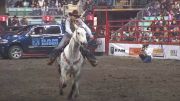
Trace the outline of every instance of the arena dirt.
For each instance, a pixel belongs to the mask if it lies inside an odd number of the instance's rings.
[[[80,81],[80,96],[75,100],[80,101],[180,101],[180,61],[176,60],[153,60],[152,63],[143,63],[137,58],[123,57],[101,56],[103,57],[98,57],[99,61],[99,65],[96,67],[91,67],[89,63],[86,63],[84,68],[82,69],[82,73]],[[46,65],[47,58],[29,58],[31,59],[9,60],[0,59],[0,101],[66,101],[66,97],[69,91],[69,88],[65,89],[65,96],[59,96],[58,83],[58,74],[57,69],[55,65],[51,66]]]

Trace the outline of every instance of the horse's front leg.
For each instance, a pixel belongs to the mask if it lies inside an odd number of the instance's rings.
[[[63,95],[63,91],[62,82],[62,77],[60,75],[59,82],[59,94],[62,95]]]
[[[79,84],[80,74],[78,74],[75,81],[75,87],[76,85],[75,93],[75,97],[78,97],[79,93]]]
[[[80,78],[79,73],[77,73],[74,77],[74,78],[71,90],[68,96],[68,99],[71,100],[75,97],[77,97],[79,94],[79,76]],[[73,97],[73,95],[74,95],[74,96]]]

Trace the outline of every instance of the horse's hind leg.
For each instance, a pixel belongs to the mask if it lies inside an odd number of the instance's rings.
[[[60,93],[59,91],[60,95],[63,95],[63,88],[67,87],[66,86],[66,71],[62,70],[60,75],[60,79],[59,83]]]
[[[62,95],[63,95],[63,90],[61,80],[59,82],[59,94]]]
[[[58,68],[59,78],[59,94],[62,95],[63,95],[63,90],[62,83],[61,70],[60,64],[58,64]]]
[[[71,90],[68,96],[68,99],[71,100],[73,99],[73,94],[75,90],[76,85],[75,84],[74,82],[71,89]]]

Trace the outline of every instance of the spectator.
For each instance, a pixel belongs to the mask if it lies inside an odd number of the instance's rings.
[[[8,20],[8,26],[12,26],[12,22],[13,18],[11,17],[9,17]]]
[[[20,25],[18,17],[15,15],[12,20],[12,26],[19,26]]]
[[[171,24],[170,27],[172,29],[173,29],[178,25],[176,19],[173,19]]]
[[[96,30],[99,32],[96,33],[100,33],[98,35],[98,37],[104,37],[105,35],[105,28],[103,27],[97,28],[100,30]]]
[[[156,29],[154,33],[153,38],[155,42],[159,42],[160,40],[160,36],[162,33],[161,34],[161,29],[158,27],[156,27]]]
[[[52,20],[46,23],[51,24],[58,24],[58,22],[54,19],[56,18],[52,17]],[[61,28],[62,28],[62,27],[61,26]]]
[[[13,4],[15,4],[14,0],[8,0],[8,7],[14,7],[15,5]]]
[[[179,32],[180,34],[179,30],[180,31],[178,26],[177,26],[173,28],[172,33],[171,32],[172,37],[175,37],[180,35]]]
[[[24,16],[20,21],[20,25],[23,26],[27,26],[28,25],[28,21],[26,17]]]
[[[169,42],[168,38],[169,34],[168,27],[164,26],[163,29],[164,31],[163,42]]]
[[[111,37],[111,41],[117,41],[117,36],[115,35],[117,35],[115,31],[113,30],[111,30],[110,33]]]
[[[17,2],[16,0],[15,7],[23,7],[23,1],[22,0],[18,0]]]
[[[149,26],[148,26],[147,30],[151,29],[150,30],[151,32],[152,30],[153,34],[156,28],[156,24],[155,21],[152,21],[151,25]]]

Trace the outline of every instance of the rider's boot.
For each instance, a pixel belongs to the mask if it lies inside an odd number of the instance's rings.
[[[90,63],[91,65],[95,67],[96,66],[97,66],[98,61],[97,60],[93,53],[91,52],[89,51],[91,50],[86,49],[88,48],[82,47],[80,49],[83,56],[87,58],[87,59]]]
[[[55,49],[57,48],[53,49],[53,50],[49,55],[49,60],[47,64],[50,65],[52,65],[58,56],[61,54],[62,50],[63,49]]]
[[[49,55],[49,60],[47,64],[50,65],[52,65],[58,56],[61,54],[63,50],[69,42],[70,39],[70,35],[69,37],[67,33],[66,35],[64,35],[61,41],[58,46],[54,49],[53,50]]]

